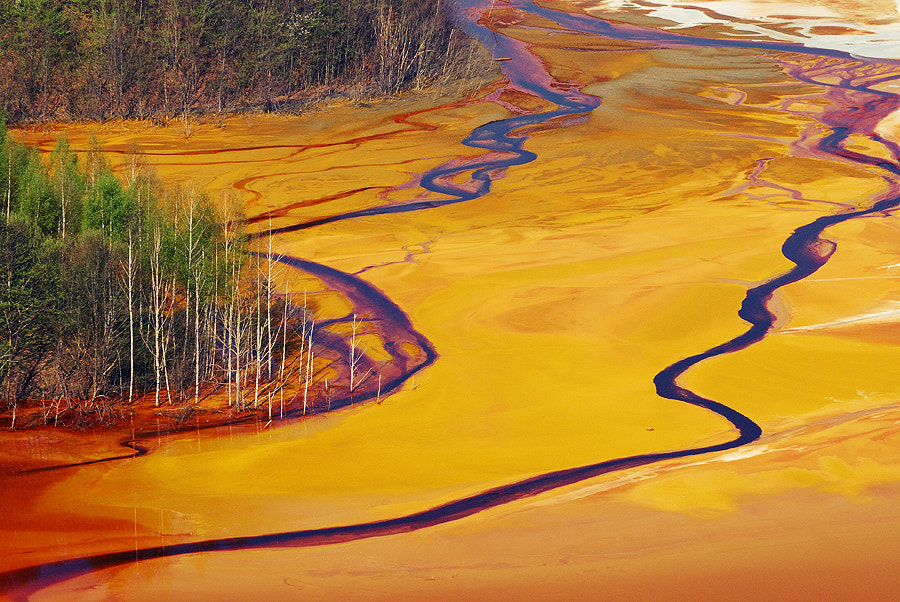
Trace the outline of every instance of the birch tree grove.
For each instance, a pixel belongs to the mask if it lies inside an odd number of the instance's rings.
[[[56,399],[55,411],[44,411],[41,420],[75,424],[106,423],[125,417],[128,405],[147,395],[156,408],[182,409],[185,417],[209,395],[219,391],[235,412],[265,406],[270,418],[274,416],[276,399],[280,399],[279,417],[302,392],[305,409],[314,365],[312,328],[306,307],[296,307],[286,295],[277,294],[277,262],[250,255],[237,202],[226,193],[217,207],[207,195],[192,189],[164,193],[135,149],[126,161],[127,186],[118,181],[96,144],[81,166],[66,144],[59,144],[44,169],[30,152],[9,141],[4,128],[0,130],[0,163],[13,165],[3,194],[9,191],[10,217],[0,212],[0,356],[0,415],[9,415],[8,427],[36,425],[34,415],[22,423],[21,404],[29,399]],[[304,380],[285,397],[285,383],[293,383]]]
[[[165,326],[169,316],[166,310],[166,303],[168,296],[166,286],[167,279],[163,273],[162,256],[162,237],[161,228],[157,225],[153,230],[148,259],[150,276],[149,285],[149,312],[144,341],[153,359],[155,405],[159,407],[165,361]]]
[[[129,228],[127,246],[127,255],[126,262],[123,267],[123,287],[126,291],[128,312],[129,345],[129,360],[128,401],[132,402],[134,394],[135,360],[135,290],[137,274],[137,266],[133,230]]]

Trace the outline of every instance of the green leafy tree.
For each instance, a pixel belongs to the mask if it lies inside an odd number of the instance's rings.
[[[81,220],[81,202],[86,187],[86,183],[78,168],[77,156],[65,138],[60,138],[51,154],[52,180],[52,193],[56,198],[54,204],[60,207],[59,233],[63,239],[68,235],[77,234]]]
[[[0,219],[0,379],[7,404],[15,408],[19,400],[29,392],[57,337],[61,313],[62,299],[59,288],[61,268],[50,246],[44,244],[43,236],[26,220],[13,216],[10,220]]]
[[[100,174],[95,183],[90,189],[84,199],[82,225],[83,230],[95,230],[101,232],[111,239],[122,242],[127,240],[129,228],[136,218],[137,210],[135,200],[130,192],[122,187],[120,183],[111,172],[105,172]]]
[[[53,194],[52,183],[41,161],[39,152],[33,148],[28,148],[25,152],[20,164],[20,179],[18,183],[18,199],[13,204],[13,210],[24,216],[37,228],[44,234],[54,233],[58,230],[61,213],[58,203],[59,199]]]

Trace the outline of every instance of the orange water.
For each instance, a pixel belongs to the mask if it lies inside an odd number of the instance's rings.
[[[630,50],[570,35],[551,39],[527,28],[505,32],[542,45],[535,50],[558,78],[583,83],[604,102],[585,122],[533,134],[526,145],[539,160],[509,170],[483,199],[429,211],[345,221],[273,237],[272,249],[361,275],[401,306],[441,355],[437,362],[384,402],[264,429],[254,426],[168,436],[146,457],[39,475],[3,477],[0,567],[7,569],[69,557],[169,543],[328,526],[399,516],[535,474],[634,454],[711,444],[734,437],[729,424],[712,413],[657,397],[651,379],[664,366],[732,338],[747,327],[736,313],[746,289],[790,267],[778,250],[790,231],[844,204],[862,203],[885,188],[879,173],[835,161],[797,156],[789,145],[816,117],[769,110],[770,100],[822,92],[794,82],[775,63],[748,51]],[[900,549],[900,519],[893,507],[900,481],[900,381],[896,318],[898,225],[894,216],[878,216],[836,226],[826,233],[840,250],[818,274],[779,292],[769,307],[779,316],[779,328],[757,346],[698,365],[681,382],[754,418],[766,432],[758,443],[738,450],[617,473],[420,532],[318,548],[204,554],[135,564],[82,576],[35,593],[34,599],[413,598],[728,598],[887,597],[897,573],[893,560]],[[163,180],[216,190],[235,188],[251,216],[273,211],[272,228],[384,202],[379,195],[450,158],[479,153],[459,143],[475,126],[511,114],[496,103],[421,97],[356,106],[344,103],[298,118],[255,116],[196,126],[189,139],[175,126],[163,129],[124,122],[17,133],[47,149],[60,134],[82,148],[91,133],[113,152],[138,140]],[[770,159],[766,180],[782,188],[757,186],[734,192],[763,159]],[[284,271],[281,287],[299,290],[300,275]],[[730,89],[753,94],[744,104],[728,103]],[[414,196],[415,187],[389,193],[392,200]]]

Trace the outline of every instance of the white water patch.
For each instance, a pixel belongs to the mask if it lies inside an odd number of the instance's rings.
[[[696,466],[717,463],[740,461],[758,456],[773,451],[768,445],[758,444],[744,447],[691,462],[674,465],[668,468],[657,466],[643,468],[604,482],[580,487],[575,490],[555,495],[546,499],[541,499],[528,503],[525,507],[537,507],[550,506],[583,498],[638,483],[655,478],[661,473]]]
[[[900,144],[900,108],[880,121],[875,129],[875,133],[886,139],[898,144]],[[881,87],[886,91],[900,94],[900,83],[895,84],[890,84]]]
[[[830,322],[783,329],[777,332],[783,334],[787,334],[799,332],[805,332],[845,326],[852,324],[863,323],[874,323],[895,322],[900,321],[900,307],[894,307],[894,308],[857,315],[844,318]]]
[[[709,462],[729,462],[738,461],[758,456],[770,451],[767,445],[755,445],[737,449],[734,451],[722,454],[717,457],[710,460]],[[708,462],[698,462],[697,464],[702,464]]]
[[[789,42],[811,47],[843,51],[859,57],[900,59],[900,1],[895,2],[892,8],[885,10],[885,5],[872,4],[868,13],[861,13],[857,7],[852,11],[843,8],[839,1],[812,4],[806,0],[771,1],[767,0],[707,0],[691,1],[595,0],[586,9],[588,13],[609,12],[636,12],[674,23],[661,28],[672,31],[693,27],[715,25],[728,28],[736,38]]]
[[[541,499],[526,504],[526,507],[536,507],[551,506],[587,497],[654,478],[659,475],[659,470],[655,468],[644,468],[605,482],[581,487],[573,491],[554,495],[546,499]]]

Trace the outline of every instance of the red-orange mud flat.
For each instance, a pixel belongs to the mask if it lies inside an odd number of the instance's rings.
[[[523,111],[552,109],[494,86],[465,101],[421,98],[328,107],[310,116],[228,118],[221,127],[199,123],[191,132],[122,122],[16,133],[49,149],[58,134],[82,147],[92,133],[112,152],[139,141],[164,182],[238,191],[257,231],[273,229],[272,250],[357,275],[389,296],[434,346],[440,358],[383,402],[269,427],[230,427],[166,436],[144,457],[59,471],[1,477],[0,568],[7,570],[73,557],[175,544],[364,523],[404,516],[532,476],[627,456],[715,445],[735,438],[734,427],[714,412],[657,396],[653,379],[666,366],[734,338],[749,327],[737,314],[747,290],[792,268],[780,247],[793,231],[823,216],[865,207],[891,191],[886,172],[817,151],[825,111],[841,102],[824,85],[796,80],[807,59],[754,51],[648,47],[542,32],[543,22],[519,15],[502,33],[529,44],[556,80],[578,84],[604,102],[584,117],[530,130],[525,145],[538,159],[506,169],[482,198],[427,210],[341,220],[292,231],[292,226],[343,213],[417,198],[416,175],[454,159],[483,153],[460,143],[475,127]],[[761,342],[699,363],[679,378],[680,385],[739,411],[763,427],[759,440],[735,449],[618,471],[426,529],[324,546],[209,552],[117,565],[35,590],[31,599],[564,599],[892,599],[898,579],[900,467],[900,311],[900,224],[891,210],[830,227],[823,234],[838,250],[816,274],[777,290],[768,305],[776,324]],[[304,275],[284,269],[281,288],[303,292]],[[873,151],[873,143],[858,137],[855,148]],[[856,67],[833,63],[833,74]]]

